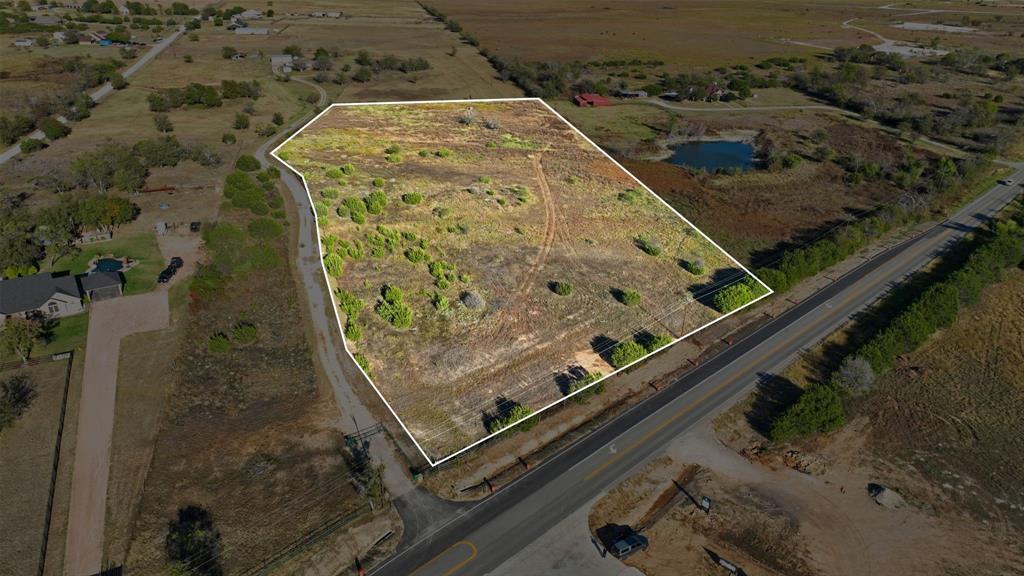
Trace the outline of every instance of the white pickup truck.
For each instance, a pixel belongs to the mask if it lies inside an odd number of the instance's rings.
[[[1007,186],[1011,186],[1015,184],[1014,180],[1010,179],[1002,179],[998,181],[999,184]]]

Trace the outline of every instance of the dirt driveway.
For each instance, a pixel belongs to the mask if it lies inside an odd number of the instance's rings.
[[[127,335],[165,328],[169,323],[168,293],[163,290],[91,303],[78,428],[73,470],[64,573],[68,576],[83,576],[97,573],[101,570],[106,499],[116,392],[120,340]]]

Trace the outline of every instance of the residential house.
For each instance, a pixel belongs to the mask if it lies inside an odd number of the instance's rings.
[[[50,273],[41,273],[30,276],[0,280],[0,322],[8,317],[17,315],[24,316],[33,312],[40,312],[51,317],[61,317],[81,313],[84,309],[80,287],[75,277],[71,275],[56,276]]]
[[[54,15],[38,15],[38,16],[29,17],[33,23],[40,25],[49,26],[53,26],[60,25],[63,20],[61,17]]]
[[[236,17],[242,20],[250,20],[259,19],[263,17],[263,13],[258,10],[250,9],[242,12],[236,15]]]
[[[574,102],[581,107],[594,107],[609,106],[611,103],[609,99],[598,94],[590,93],[583,93],[575,95]]]
[[[83,312],[85,308],[85,298],[95,301],[122,296],[125,279],[119,271],[95,271],[90,273],[75,276],[68,274],[39,273],[31,276],[0,280],[0,323],[10,316],[24,316],[37,312],[50,317],[65,317]]]
[[[337,11],[327,12],[321,12],[312,12],[308,15],[313,18],[341,18],[342,13]]]

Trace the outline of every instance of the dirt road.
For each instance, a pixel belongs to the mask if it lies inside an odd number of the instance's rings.
[[[148,293],[91,303],[73,472],[64,571],[67,576],[84,576],[98,573],[102,566],[104,523],[116,393],[120,341],[124,336],[165,328],[169,323],[168,293],[164,289]]]

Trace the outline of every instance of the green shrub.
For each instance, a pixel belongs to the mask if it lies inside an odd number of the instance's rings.
[[[348,319],[355,319],[358,315],[364,306],[364,302],[353,294],[339,287],[335,290],[335,294],[338,301],[338,306],[345,314]]]
[[[380,317],[394,327],[401,329],[410,327],[412,323],[412,310],[404,302],[404,296],[400,288],[396,286],[385,284],[382,288],[382,300],[377,303],[375,310]]]
[[[804,390],[797,401],[783,412],[773,423],[770,432],[771,439],[776,442],[783,442],[807,435],[835,430],[842,426],[845,420],[841,393],[836,387],[830,384],[813,383]]]
[[[71,128],[57,120],[48,116],[40,119],[37,123],[37,128],[42,131],[49,140],[56,140],[68,135],[71,131]]]
[[[426,150],[419,150],[418,155],[421,157],[425,157],[429,156],[429,152]]]
[[[236,169],[246,172],[251,172],[259,170],[261,166],[257,159],[250,155],[241,155],[237,160],[235,166]]]
[[[634,204],[643,198],[644,192],[638,189],[628,189],[618,193],[617,197],[619,201],[629,204]]]
[[[571,284],[567,282],[555,281],[550,284],[550,287],[553,292],[561,296],[567,296],[571,294],[573,289]]]
[[[344,261],[342,257],[336,253],[331,253],[324,256],[323,260],[326,271],[331,276],[336,278],[342,275],[344,268]]]
[[[405,204],[412,205],[417,205],[421,203],[423,199],[423,195],[418,192],[410,192],[402,195],[402,200]]]
[[[396,164],[402,162],[402,156],[399,154],[389,154],[384,157],[387,162]]]
[[[703,259],[696,257],[694,258],[680,261],[680,265],[688,272],[696,276],[702,276],[706,271],[706,267]]]
[[[569,385],[568,394],[575,394],[572,398],[574,402],[581,404],[585,404],[594,396],[603,393],[605,389],[604,382],[591,386],[595,382],[603,378],[603,374],[599,372],[594,373],[588,372],[581,377],[573,379]]]
[[[331,187],[328,187],[321,189],[320,193],[321,197],[328,199],[336,199],[339,197],[339,193],[338,189]]]
[[[366,205],[364,201],[358,198],[350,197],[343,200],[342,205],[347,211],[350,218],[354,223],[359,224],[365,223]]]
[[[481,176],[477,178],[477,182],[488,184],[492,182],[492,180],[490,176]]]
[[[658,334],[651,337],[644,342],[644,346],[648,353],[654,352],[672,343],[674,339],[670,336],[662,334]]]
[[[766,293],[764,287],[751,277],[747,276],[743,281],[727,286],[717,291],[713,299],[713,305],[715,309],[722,313],[728,313],[740,308]]]
[[[385,179],[381,177],[375,177],[372,181],[372,186],[376,188],[379,188],[383,187],[386,183]]]
[[[488,432],[492,434],[496,433],[504,429],[529,418],[533,415],[533,411],[529,408],[520,404],[514,404],[505,414],[491,417],[487,422]],[[531,429],[537,420],[528,420],[515,428],[516,431],[520,430],[525,431]]]
[[[242,344],[249,344],[255,342],[258,338],[258,330],[256,326],[250,322],[240,321],[232,328],[232,332],[231,339],[236,342]]]
[[[217,333],[209,337],[208,346],[208,351],[212,353],[224,353],[229,351],[231,347],[231,343],[227,335],[221,333]]]
[[[400,152],[400,148],[397,144],[393,144],[384,149],[384,153],[387,154],[395,154],[399,152]]]
[[[350,163],[347,163],[339,167],[341,171],[344,175],[350,175],[354,174],[356,170],[354,166]]]
[[[450,302],[446,296],[435,290],[431,296],[430,301],[433,306],[437,311],[442,312],[449,310],[450,306]]]
[[[318,200],[313,202],[313,207],[318,219],[322,221],[324,219],[329,215],[330,209],[330,205],[326,201],[322,200]]]
[[[347,318],[344,328],[344,336],[350,341],[355,342],[360,340],[362,336],[361,329],[357,323],[350,318]]]
[[[446,148],[442,148],[434,152],[435,156],[442,158],[446,158],[452,155],[452,151]]]
[[[246,172],[236,171],[226,176],[224,194],[235,207],[247,209],[258,215],[266,215],[269,211],[266,194]]]
[[[237,140],[235,135],[231,133],[224,133],[222,136],[222,143],[227,144],[235,144]]]
[[[616,298],[623,304],[627,306],[634,306],[640,304],[641,300],[641,295],[635,290],[628,289],[616,292]]]
[[[23,138],[20,142],[20,148],[21,152],[26,154],[46,148],[48,146],[46,142],[40,139],[32,138]]]
[[[263,270],[275,269],[281,265],[281,258],[277,251],[273,246],[263,245],[248,246],[246,251],[248,264],[253,268]]]
[[[341,169],[336,167],[333,167],[326,169],[325,174],[326,177],[337,180],[343,176],[343,173]]]
[[[369,361],[363,353],[357,353],[353,355],[356,362],[363,370],[367,375],[371,375],[371,366]]]
[[[655,239],[645,235],[641,235],[636,237],[634,241],[636,246],[645,253],[656,257],[661,255],[662,249]]]
[[[382,190],[374,190],[364,199],[366,210],[366,212],[376,215],[383,213],[387,203],[387,196]]]
[[[268,239],[276,237],[283,233],[283,226],[278,222],[269,218],[261,217],[250,222],[247,227],[249,234],[255,238],[260,239]]]
[[[407,259],[411,262],[416,263],[420,263],[429,260],[429,256],[424,250],[417,248],[410,248],[405,251],[405,255]]]
[[[617,369],[624,367],[644,357],[648,353],[644,346],[632,340],[619,342],[613,349],[610,358],[610,364]]]

